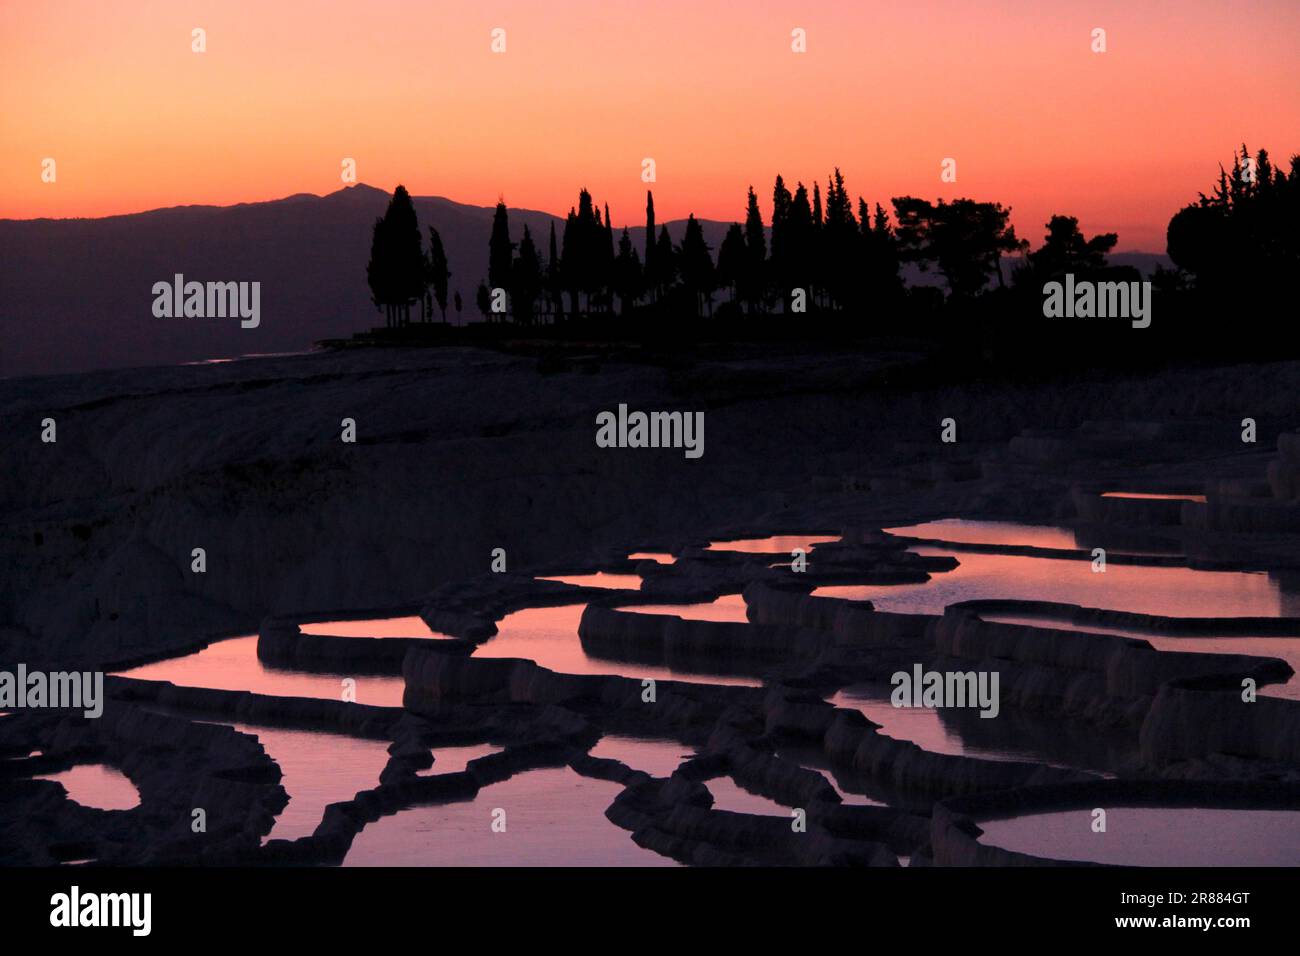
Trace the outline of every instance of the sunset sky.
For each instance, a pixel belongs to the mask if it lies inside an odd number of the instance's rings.
[[[1119,2],[966,2],[959,0],[800,3],[769,0],[579,0],[516,2],[213,0],[46,0],[0,6],[0,218],[99,216],[188,203],[230,204],[340,188],[340,161],[355,158],[359,180],[388,190],[401,181],[415,194],[565,213],[583,184],[611,207],[616,225],[643,220],[642,158],[656,160],[655,198],[660,221],[688,214],[738,220],[751,182],[767,216],[774,173],[810,183],[840,165],[852,194],[876,203],[901,194],[992,199],[1011,205],[1019,233],[1037,244],[1050,213],[1077,214],[1086,232],[1117,231],[1120,249],[1162,250],[1168,216],[1209,186],[1236,144],[1267,147],[1279,162],[1300,150],[1300,4],[1292,0],[1123,0]],[[48,156],[57,162],[57,182],[41,182],[41,162]],[[957,182],[939,182],[944,157],[957,160]],[[1096,26],[1107,30],[1107,53],[1089,50]],[[790,50],[795,27],[807,30],[807,53]],[[190,51],[194,27],[206,30],[207,52]],[[490,32],[506,30],[506,53],[492,53]]]

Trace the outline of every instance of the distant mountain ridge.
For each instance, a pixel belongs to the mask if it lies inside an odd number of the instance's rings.
[[[0,377],[176,363],[247,354],[298,351],[321,339],[345,337],[383,322],[370,300],[365,274],[374,220],[384,212],[390,193],[359,183],[322,196],[302,192],[276,200],[223,206],[188,205],[94,219],[0,220]],[[465,320],[478,320],[473,294],[485,273],[493,207],[463,204],[441,197],[413,197],[423,237],[431,224],[440,231],[452,274],[449,289],[462,292]],[[156,318],[152,311],[154,282],[172,280],[177,273],[196,281],[260,281],[262,318],[257,328],[242,328],[236,318]],[[511,238],[518,242],[527,224],[543,257],[547,254],[551,223],[562,239],[563,219],[541,211],[510,208]],[[706,242],[715,253],[730,222],[700,220]],[[636,249],[644,253],[644,225],[629,228]],[[665,223],[676,242],[681,240],[685,220]],[[934,276],[908,275],[909,281],[931,284]]]

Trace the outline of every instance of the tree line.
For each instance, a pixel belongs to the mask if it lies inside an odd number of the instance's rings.
[[[715,254],[694,215],[688,217],[680,243],[656,222],[653,193],[647,191],[644,238],[638,248],[626,225],[616,239],[608,204],[601,208],[584,188],[558,231],[552,222],[544,253],[527,225],[515,240],[504,200],[496,205],[489,239],[488,274],[476,291],[475,304],[486,320],[527,326],[603,316],[649,314],[685,318],[727,315],[761,316],[776,313],[865,314],[899,309],[912,297],[933,301],[938,289],[910,289],[903,280],[904,263],[941,275],[947,287],[946,304],[958,304],[1004,289],[1003,258],[1016,257],[1011,279],[1023,299],[1038,293],[1043,283],[1069,272],[1083,276],[1111,273],[1105,258],[1119,238],[1113,232],[1085,238],[1073,216],[1053,215],[1037,250],[1016,235],[1007,206],[963,198],[933,201],[909,196],[892,198],[889,208],[851,197],[838,167],[825,184],[787,186],[781,175],[775,178],[767,222],[752,186],[746,197],[744,221],[729,225]],[[1300,156],[1292,158],[1290,176],[1273,167],[1264,150],[1252,159],[1243,147],[1230,173],[1222,170],[1217,190],[1176,214],[1169,226],[1169,254],[1179,269],[1159,279],[1165,285],[1215,285],[1250,276],[1275,275],[1297,262],[1295,221],[1300,190]],[[425,248],[409,193],[398,185],[384,215],[375,222],[367,275],[375,304],[385,311],[388,326],[405,325],[417,303],[422,321],[432,321],[434,304],[446,322],[449,266],[437,229],[430,227]]]

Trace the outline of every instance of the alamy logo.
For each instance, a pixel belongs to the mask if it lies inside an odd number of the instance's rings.
[[[602,448],[683,448],[687,459],[699,459],[704,451],[704,415],[703,411],[689,412],[628,412],[627,405],[620,403],[617,413],[603,410],[596,417],[596,444]]]
[[[212,318],[240,317],[242,328],[256,328],[260,323],[260,281],[186,282],[183,275],[178,273],[170,284],[165,280],[154,283],[152,290],[154,295],[153,316],[161,318],[183,317]]]
[[[995,718],[999,712],[999,672],[950,672],[924,671],[920,663],[914,665],[912,672],[895,672],[890,679],[894,688],[890,700],[895,708],[927,707],[937,708],[980,707],[980,718]]]
[[[1043,315],[1050,318],[1130,318],[1134,328],[1147,328],[1151,322],[1151,282],[1095,282],[1088,280],[1075,281],[1074,274],[1065,274],[1065,282],[1050,281],[1043,286],[1044,301]]]
[[[83,709],[83,716],[92,719],[100,717],[103,711],[103,672],[58,672],[28,671],[25,664],[19,663],[16,672],[0,670],[0,708],[9,709],[44,708]]]
[[[136,937],[148,936],[151,931],[151,893],[81,893],[78,886],[73,885],[68,893],[56,893],[51,898],[50,924],[54,927],[130,927]]]

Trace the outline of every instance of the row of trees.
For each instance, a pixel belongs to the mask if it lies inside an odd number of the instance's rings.
[[[487,276],[477,289],[476,304],[487,320],[523,324],[632,312],[684,316],[712,315],[717,298],[731,314],[811,311],[861,314],[898,305],[907,293],[901,270],[907,262],[944,277],[950,301],[970,301],[993,285],[1003,287],[1002,258],[1018,256],[1013,283],[1027,293],[1064,274],[1097,275],[1107,271],[1106,257],[1118,240],[1113,232],[1085,239],[1074,217],[1052,216],[1042,245],[1033,252],[1009,224],[1010,208],[963,198],[933,201],[907,196],[892,199],[892,212],[859,196],[855,205],[837,168],[822,186],[788,188],[779,174],[774,182],[770,220],[765,224],[756,191],[749,188],[743,221],[730,224],[714,256],[699,221],[689,216],[679,243],[656,220],[653,194],[647,193],[644,240],[639,249],[626,226],[617,239],[607,203],[602,210],[584,188],[559,231],[552,222],[544,255],[527,225],[517,241],[512,237],[508,208],[499,201],[491,225]],[[1300,211],[1300,156],[1292,159],[1290,176],[1273,167],[1263,150],[1252,160],[1244,148],[1213,194],[1179,212],[1169,224],[1169,254],[1176,264],[1206,287],[1265,272],[1278,276],[1297,261],[1295,222]],[[450,271],[438,231],[430,226],[425,250],[410,195],[398,185],[386,213],[375,222],[368,276],[375,304],[385,310],[389,326],[407,323],[417,302],[427,322],[436,304],[445,322]]]

